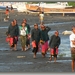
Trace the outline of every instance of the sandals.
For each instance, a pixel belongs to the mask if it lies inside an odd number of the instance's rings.
[[[34,60],[36,57],[34,54],[33,56]]]

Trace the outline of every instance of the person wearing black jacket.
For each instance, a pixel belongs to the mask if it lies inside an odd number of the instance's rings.
[[[33,58],[36,58],[36,54],[38,51],[38,47],[40,39],[40,29],[38,28],[38,24],[34,24],[34,29],[32,29],[31,34],[32,43],[34,40],[36,44],[36,46],[35,50],[34,48],[32,52],[34,53]]]
[[[49,40],[48,31],[44,25],[41,25],[41,37],[40,37],[40,40],[42,40],[42,42],[40,42],[42,47],[42,57],[45,57],[45,55],[48,49],[48,40]],[[43,43],[42,43],[43,42]]]
[[[50,60],[52,60],[52,56],[54,56],[54,61],[56,62],[57,55],[58,53],[58,49],[61,42],[61,40],[59,36],[59,32],[57,31],[55,31],[54,35],[52,35],[49,43],[50,51]]]
[[[16,34],[16,40],[17,38],[16,43],[18,41],[19,33],[19,27],[16,19],[12,20],[14,21],[14,25],[16,26],[16,31],[17,29]],[[17,43],[14,44],[16,50],[17,47]]]
[[[17,44],[19,32],[17,24],[16,26],[14,21],[13,20],[8,28],[8,33],[7,31],[9,38],[10,36],[10,47],[13,48],[15,49],[13,50],[17,50]],[[12,45],[11,43],[12,41]]]

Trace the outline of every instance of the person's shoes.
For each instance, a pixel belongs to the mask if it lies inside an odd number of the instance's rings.
[[[29,46],[28,50],[31,49]]]
[[[34,54],[33,56],[34,60],[36,57]]]
[[[4,18],[4,22],[8,22],[9,21]]]
[[[27,51],[27,49],[26,47],[24,51]]]
[[[15,51],[17,51],[16,47],[14,50]]]
[[[45,55],[42,55],[43,58],[45,58]]]
[[[15,50],[11,47],[10,50],[13,51]]]
[[[45,54],[43,53],[42,52],[42,57],[45,58]]]
[[[29,50],[30,48],[31,47],[27,47],[26,50]]]
[[[56,63],[56,58],[54,58],[54,62]]]
[[[71,71],[74,72],[74,70]]]
[[[26,51],[28,49],[24,48],[26,49],[22,49],[22,51]]]

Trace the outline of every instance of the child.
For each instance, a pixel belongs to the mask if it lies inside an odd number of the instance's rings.
[[[59,36],[59,32],[57,31],[55,31],[54,35],[52,35],[49,43],[50,51],[50,62],[52,60],[52,56],[54,56],[54,61],[56,62],[58,51],[59,46],[61,42],[61,40]]]

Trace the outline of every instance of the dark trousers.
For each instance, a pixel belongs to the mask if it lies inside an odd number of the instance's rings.
[[[30,45],[30,39],[26,39],[26,46]]]

